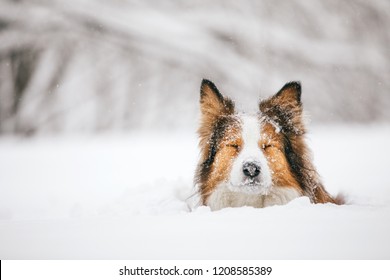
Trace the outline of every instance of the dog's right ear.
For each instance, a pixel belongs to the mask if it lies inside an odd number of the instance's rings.
[[[200,138],[200,145],[204,152],[203,158],[205,159],[208,157],[208,153],[210,149],[210,144],[209,142],[216,125],[221,118],[229,115],[234,114],[234,105],[233,101],[228,98],[222,96],[214,84],[210,80],[203,79],[201,86],[200,93],[200,97],[201,117],[200,126],[198,131]]]
[[[200,92],[200,104],[202,116],[202,123],[207,123],[211,125],[219,116],[234,114],[234,105],[233,101],[228,98],[222,96],[222,95],[214,84],[210,80],[203,79],[202,82]]]

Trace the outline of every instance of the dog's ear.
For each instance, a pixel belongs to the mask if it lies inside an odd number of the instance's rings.
[[[260,111],[272,121],[279,125],[283,133],[301,135],[305,133],[304,125],[302,119],[301,87],[300,82],[289,82],[282,87],[275,95],[267,99],[260,102],[259,107]]]
[[[208,150],[208,143],[217,122],[225,116],[228,116],[234,114],[234,105],[233,101],[228,98],[222,96],[222,95],[211,81],[204,79],[202,82],[200,92],[201,121],[198,131],[200,138],[200,146],[207,150]]]
[[[233,101],[228,98],[222,96],[222,95],[214,84],[210,80],[203,79],[201,86],[200,93],[200,104],[203,122],[207,122],[207,123],[211,124],[220,116],[234,114],[234,105]]]

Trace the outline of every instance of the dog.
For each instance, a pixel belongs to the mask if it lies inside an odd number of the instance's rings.
[[[306,131],[302,116],[301,87],[300,82],[290,82],[286,84],[273,96],[259,102],[259,112],[252,114],[236,112],[234,102],[229,98],[222,95],[212,81],[204,79],[201,84],[200,99],[201,117],[198,132],[199,136],[200,158],[195,177],[195,184],[199,192],[201,204],[208,206],[213,210],[217,210],[227,207],[250,206],[260,208],[275,205],[283,205],[298,197],[305,196],[309,197],[312,203],[329,203],[342,204],[341,198],[334,198],[326,191],[312,162],[310,152],[305,142],[304,136]]]

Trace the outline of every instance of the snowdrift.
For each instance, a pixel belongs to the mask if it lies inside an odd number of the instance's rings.
[[[287,205],[258,209],[247,207],[226,209],[212,213],[208,207],[197,206],[192,181],[198,154],[196,134],[190,132],[169,134],[140,132],[132,135],[109,135],[94,137],[45,138],[26,140],[11,138],[1,138],[0,146],[0,259],[386,259],[390,258],[390,243],[386,241],[390,233],[390,180],[388,175],[390,130],[389,126],[360,127],[333,126],[315,128],[309,136],[309,144],[313,148],[315,163],[327,189],[333,194],[341,192],[347,195],[348,205],[312,205],[307,198],[299,198]]]

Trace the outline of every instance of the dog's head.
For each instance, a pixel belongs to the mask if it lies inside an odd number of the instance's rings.
[[[252,115],[236,112],[233,101],[222,95],[214,84],[207,80],[202,80],[200,101],[201,109],[201,123],[198,131],[200,136],[201,158],[197,173],[196,180],[199,186],[204,205],[212,193],[219,189],[224,189],[228,193],[239,193],[260,196],[268,196],[283,190],[294,190],[295,196],[306,195],[314,199],[313,192],[317,185],[321,187],[316,172],[311,164],[303,138],[305,130],[302,118],[301,87],[300,82],[292,82],[288,83],[272,97],[260,102],[258,112]]]

